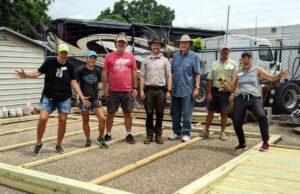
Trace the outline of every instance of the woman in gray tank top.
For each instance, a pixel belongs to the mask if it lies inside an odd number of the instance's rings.
[[[263,104],[261,97],[259,81],[259,77],[272,81],[276,81],[281,79],[283,77],[287,77],[289,74],[287,70],[283,71],[276,75],[271,74],[262,68],[252,64],[252,53],[249,51],[244,51],[241,56],[242,62],[242,66],[234,74],[232,85],[234,91],[229,98],[232,103],[234,100],[233,117],[234,128],[240,144],[233,149],[239,151],[247,148],[243,128],[244,121],[247,109],[250,110],[257,119],[259,123],[259,126],[262,137],[263,143],[259,151],[267,151],[269,147],[268,141],[269,139],[268,125],[268,121],[266,115],[264,111]]]

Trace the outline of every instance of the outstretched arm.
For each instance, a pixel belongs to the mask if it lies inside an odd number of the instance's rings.
[[[289,74],[288,70],[281,70],[279,74],[275,75],[272,74],[268,72],[264,69],[260,67],[258,67],[258,74],[265,79],[269,80],[270,81],[275,81],[279,80],[284,77],[287,77]]]
[[[22,69],[20,71],[16,70],[15,69],[16,75],[16,76],[22,79],[29,78],[34,78],[39,77],[42,73],[38,71],[26,72]]]

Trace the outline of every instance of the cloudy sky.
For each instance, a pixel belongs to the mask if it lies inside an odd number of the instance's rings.
[[[300,0],[157,0],[158,3],[169,7],[175,10],[175,20],[173,21],[173,25],[179,27],[196,27],[215,30],[226,30],[227,13],[228,7],[230,4],[229,29],[246,28],[254,28],[257,22],[257,27],[270,27],[300,24]],[[117,0],[56,0],[49,8],[48,14],[54,19],[61,18],[91,19],[95,19],[100,13],[100,12],[108,7],[112,9],[114,4]]]

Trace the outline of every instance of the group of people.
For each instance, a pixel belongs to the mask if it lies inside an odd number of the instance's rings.
[[[193,43],[189,35],[185,34],[178,40],[180,50],[174,54],[171,63],[160,51],[166,45],[159,37],[153,37],[148,43],[151,50],[151,55],[143,59],[140,70],[140,80],[138,84],[137,66],[135,57],[126,51],[128,40],[124,32],[117,36],[115,43],[116,51],[107,54],[104,61],[102,73],[94,67],[97,60],[97,52],[89,50],[86,54],[86,66],[80,68],[76,71],[68,61],[69,47],[65,44],[60,44],[57,49],[58,53],[57,57],[46,59],[39,69],[32,72],[16,71],[16,75],[21,78],[33,78],[45,75],[44,87],[41,100],[41,109],[37,129],[37,139],[33,155],[39,155],[43,146],[42,139],[49,116],[56,108],[59,114],[56,151],[61,154],[65,152],[61,145],[66,129],[67,114],[71,113],[71,103],[72,87],[79,97],[84,132],[86,137],[85,147],[91,147],[91,142],[89,120],[89,112],[92,111],[99,120],[99,134],[95,142],[102,148],[108,148],[107,142],[113,138],[111,133],[114,117],[120,105],[123,112],[126,134],[125,140],[131,144],[135,144],[135,140],[131,132],[132,124],[131,113],[134,105],[131,96],[138,97],[144,101],[146,116],[146,138],[143,144],[150,144],[153,140],[158,144],[163,144],[162,132],[163,133],[162,125],[166,100],[171,100],[172,133],[169,137],[169,141],[179,139],[184,142],[190,140],[191,127],[194,99],[199,96],[200,76],[202,72],[199,55],[190,50]],[[219,136],[220,140],[226,140],[225,129],[230,102],[234,102],[233,118],[234,128],[239,141],[238,147],[233,148],[237,151],[247,148],[243,131],[243,125],[246,109],[251,110],[258,119],[263,141],[261,151],[268,151],[268,125],[267,118],[263,109],[259,87],[259,76],[271,80],[277,80],[288,75],[288,71],[282,71],[276,75],[272,75],[263,69],[252,64],[252,53],[248,51],[242,53],[242,67],[238,67],[237,63],[229,58],[231,48],[225,44],[220,51],[220,59],[214,62],[208,76],[208,111],[205,129],[200,136],[209,138],[209,127],[212,121],[214,112],[219,112],[221,116],[221,131]],[[101,105],[99,85],[101,78],[103,83],[103,94],[106,99],[107,115],[105,118]]]

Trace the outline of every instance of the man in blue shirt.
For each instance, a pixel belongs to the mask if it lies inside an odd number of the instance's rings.
[[[194,103],[194,98],[199,97],[200,73],[201,73],[199,56],[194,52],[189,50],[192,44],[192,41],[189,36],[190,35],[184,34],[178,42],[180,51],[175,53],[173,59],[171,66],[172,78],[172,97],[171,110],[173,131],[174,133],[168,139],[173,140],[180,139],[182,134],[182,141],[184,142],[190,140],[191,122],[192,118],[192,114]],[[181,118],[183,115],[183,124],[181,127]]]

